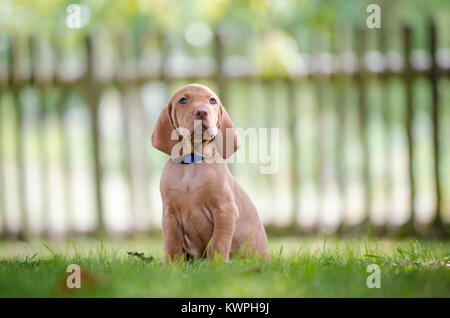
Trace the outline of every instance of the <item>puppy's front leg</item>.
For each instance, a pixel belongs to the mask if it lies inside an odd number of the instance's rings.
[[[164,208],[163,211],[162,226],[163,232],[164,248],[165,254],[164,259],[166,264],[169,261],[180,260],[183,255],[183,232],[181,227],[177,219],[174,211],[168,208]]]
[[[229,204],[225,204],[223,205],[213,213],[214,223],[214,228],[211,240],[209,247],[207,251],[207,258],[212,259],[215,251],[221,256],[227,261],[229,261],[230,251],[233,237],[235,229],[235,222],[237,218],[238,214],[238,210],[234,202]]]

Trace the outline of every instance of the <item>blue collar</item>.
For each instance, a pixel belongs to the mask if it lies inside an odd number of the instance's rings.
[[[175,158],[171,157],[172,162],[180,164],[186,164],[193,163],[197,161],[203,161],[204,159],[204,157],[193,154],[191,154],[183,157]]]

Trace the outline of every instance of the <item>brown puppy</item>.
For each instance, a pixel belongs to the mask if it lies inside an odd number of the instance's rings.
[[[230,157],[239,147],[236,134],[232,122],[216,94],[205,85],[191,84],[181,88],[174,93],[158,118],[152,137],[152,145],[157,149],[171,156],[163,169],[160,185],[163,207],[163,219],[162,223],[165,255],[165,261],[181,258],[184,253],[188,256],[204,257],[206,250],[206,256],[210,259],[216,252],[227,260],[244,245],[248,243],[252,251],[267,257],[267,237],[255,207],[245,192],[232,176],[226,163],[219,159]],[[205,158],[191,163],[178,163],[187,155],[188,162],[193,160],[192,154]],[[200,139],[191,137],[200,131]]]

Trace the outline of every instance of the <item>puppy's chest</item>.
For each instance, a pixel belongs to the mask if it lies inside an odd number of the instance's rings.
[[[201,228],[207,225],[213,224],[213,219],[212,212],[218,200],[215,191],[212,191],[216,186],[207,178],[194,177],[186,178],[172,179],[162,190],[162,194],[167,205],[171,210],[176,212],[179,221],[184,225],[188,227],[193,226],[196,228]]]
[[[168,199],[166,203],[169,209],[175,214],[184,236],[183,248],[191,254],[201,256],[201,253],[211,236],[214,226],[214,220],[213,213],[214,205],[208,192],[201,187],[179,183],[166,189],[165,195]]]
[[[191,218],[191,216],[200,215],[205,214],[205,211],[210,211],[214,206],[210,196],[206,191],[202,191],[202,189],[197,187],[187,186],[177,187],[171,188],[166,190],[163,196],[167,198],[166,203],[170,209],[177,211],[181,215]]]
[[[163,194],[169,195],[173,199],[177,200],[178,199],[183,201],[187,199],[194,200],[198,197],[203,197],[204,199],[208,191],[208,184],[204,182],[200,182],[197,180],[189,180],[189,181],[180,179],[182,180],[172,180],[163,190]]]
[[[214,179],[208,176],[208,174],[202,173],[193,173],[189,171],[180,175],[172,176],[166,179],[165,185],[162,190],[162,194],[169,197],[170,200],[180,201],[185,204],[189,202],[200,200],[204,202],[208,201],[208,195],[211,194],[212,189],[216,188]]]

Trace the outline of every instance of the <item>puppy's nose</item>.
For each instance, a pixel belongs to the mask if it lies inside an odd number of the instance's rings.
[[[194,118],[199,119],[206,119],[208,116],[208,110],[205,108],[198,108],[193,111]]]

